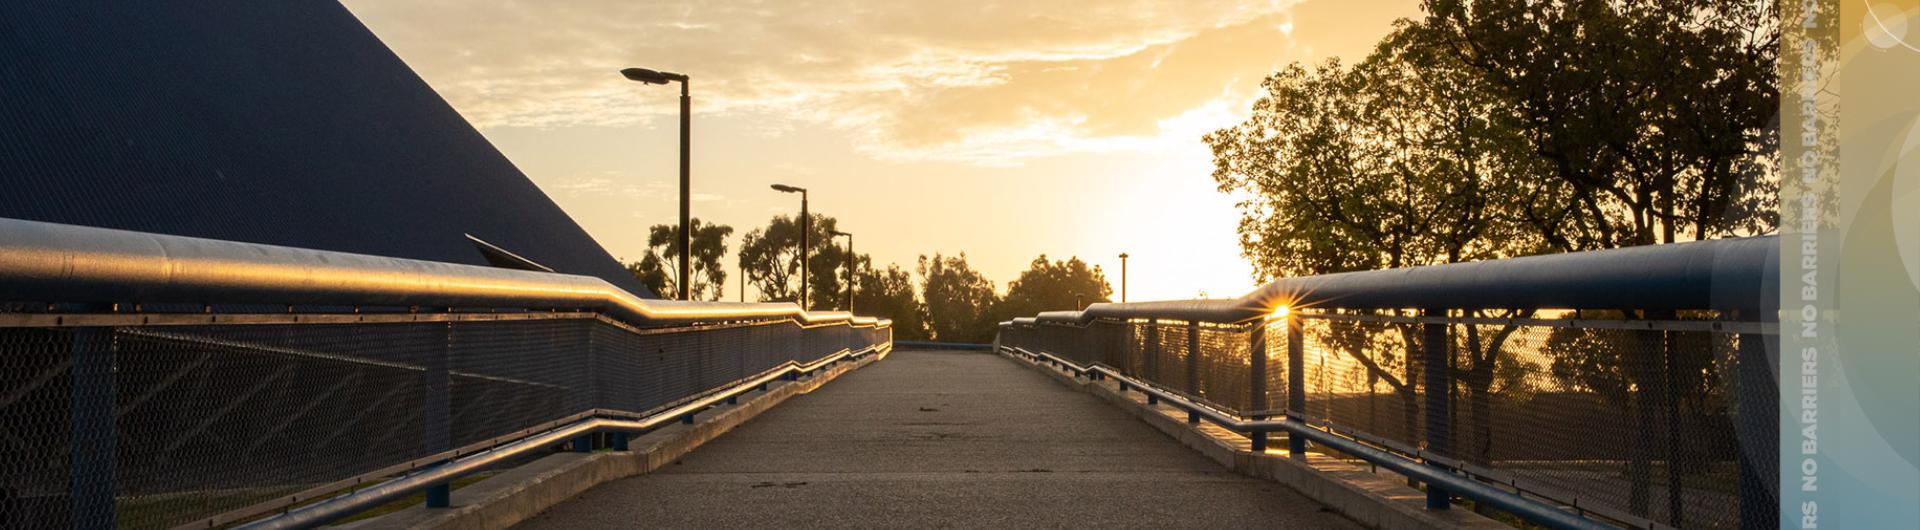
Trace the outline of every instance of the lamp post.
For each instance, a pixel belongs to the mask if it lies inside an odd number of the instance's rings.
[[[846,309],[849,313],[853,312],[855,292],[855,287],[856,277],[855,270],[858,263],[856,255],[854,252],[853,234],[836,230],[831,232],[831,236],[844,236],[848,238],[847,277],[848,284],[847,289]]]
[[[620,71],[627,79],[652,85],[678,81],[681,87],[680,106],[680,138],[679,165],[680,187],[678,248],[680,253],[679,272],[679,300],[691,300],[690,286],[692,282],[690,262],[691,258],[690,187],[690,99],[688,87],[689,77],[683,74],[657,71],[643,68],[628,68]]]
[[[1121,262],[1121,303],[1127,303],[1127,260],[1130,256],[1124,252],[1118,255]]]
[[[807,303],[808,263],[808,254],[810,241],[810,215],[808,211],[808,197],[806,189],[782,184],[773,184],[772,189],[785,193],[799,193],[802,197],[802,202],[800,226],[800,253],[799,258],[801,269],[801,284],[799,290],[799,299],[801,308],[805,311],[809,307]]]

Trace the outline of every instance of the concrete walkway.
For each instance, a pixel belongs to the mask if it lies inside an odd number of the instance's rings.
[[[582,528],[937,527],[1076,527],[1135,528],[1218,527],[1358,528],[1353,523],[1282,486],[1233,474],[1116,408],[995,355],[982,352],[897,351],[884,360],[841,377],[809,395],[798,396],[699,449],[662,471],[599,486],[524,523],[520,528],[577,530]]]

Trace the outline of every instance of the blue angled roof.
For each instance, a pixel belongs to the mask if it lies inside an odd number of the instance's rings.
[[[563,273],[595,275],[642,296],[653,297],[613,258],[345,8],[332,0],[177,2],[114,2],[99,0],[13,0],[0,3],[0,217],[480,265],[489,264],[467,234]]]

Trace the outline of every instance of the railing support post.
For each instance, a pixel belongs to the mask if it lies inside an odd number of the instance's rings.
[[[622,452],[630,450],[629,437],[629,433],[622,431],[617,431],[609,434],[611,449],[614,451],[620,451]]]
[[[1286,317],[1288,362],[1287,387],[1287,403],[1286,407],[1289,417],[1304,424],[1306,404],[1304,366],[1303,323],[1298,315],[1290,311]],[[1305,459],[1307,440],[1301,436],[1290,435],[1288,444],[1290,456],[1295,459]]]
[[[117,389],[113,329],[109,327],[86,327],[75,329],[71,337],[71,406],[69,507],[72,526],[77,529],[112,528],[116,525],[117,462],[118,458],[115,410]]]
[[[1260,411],[1267,409],[1267,351],[1266,322],[1262,320],[1255,323],[1250,335],[1249,366],[1249,410]],[[1249,433],[1251,451],[1257,454],[1266,452],[1269,433],[1263,431]],[[1250,419],[1261,420],[1267,418],[1263,413],[1248,414]]]
[[[1428,322],[1421,324],[1423,331],[1421,345],[1423,353],[1426,420],[1425,427],[1426,451],[1440,455],[1451,455],[1451,442],[1449,400],[1450,375],[1448,371],[1447,346],[1448,323],[1440,322]],[[1444,510],[1450,507],[1451,497],[1450,493],[1436,484],[1427,483],[1426,507],[1431,510]],[[1434,318],[1446,316],[1445,310],[1429,309],[1422,311],[1423,316]]]

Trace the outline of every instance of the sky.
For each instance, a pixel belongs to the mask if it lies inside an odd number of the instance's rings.
[[[1119,295],[1119,253],[1127,252],[1130,301],[1239,296],[1255,287],[1251,268],[1238,249],[1236,198],[1216,191],[1205,133],[1244,121],[1264,76],[1286,63],[1361,59],[1397,18],[1417,16],[1417,0],[1087,0],[961,1],[794,0],[678,2],[619,0],[345,0],[347,7],[613,255],[630,261],[644,255],[647,225],[677,223],[678,88],[627,82],[617,71],[631,65],[688,74],[693,97],[692,168],[694,217],[736,227],[729,243],[727,301],[740,297],[735,258],[741,236],[779,214],[796,214],[799,198],[768,189],[775,182],[809,188],[812,211],[835,217],[877,268],[894,262],[911,271],[920,255],[962,253],[1002,291],[1037,256],[1080,258],[1104,269]]]

